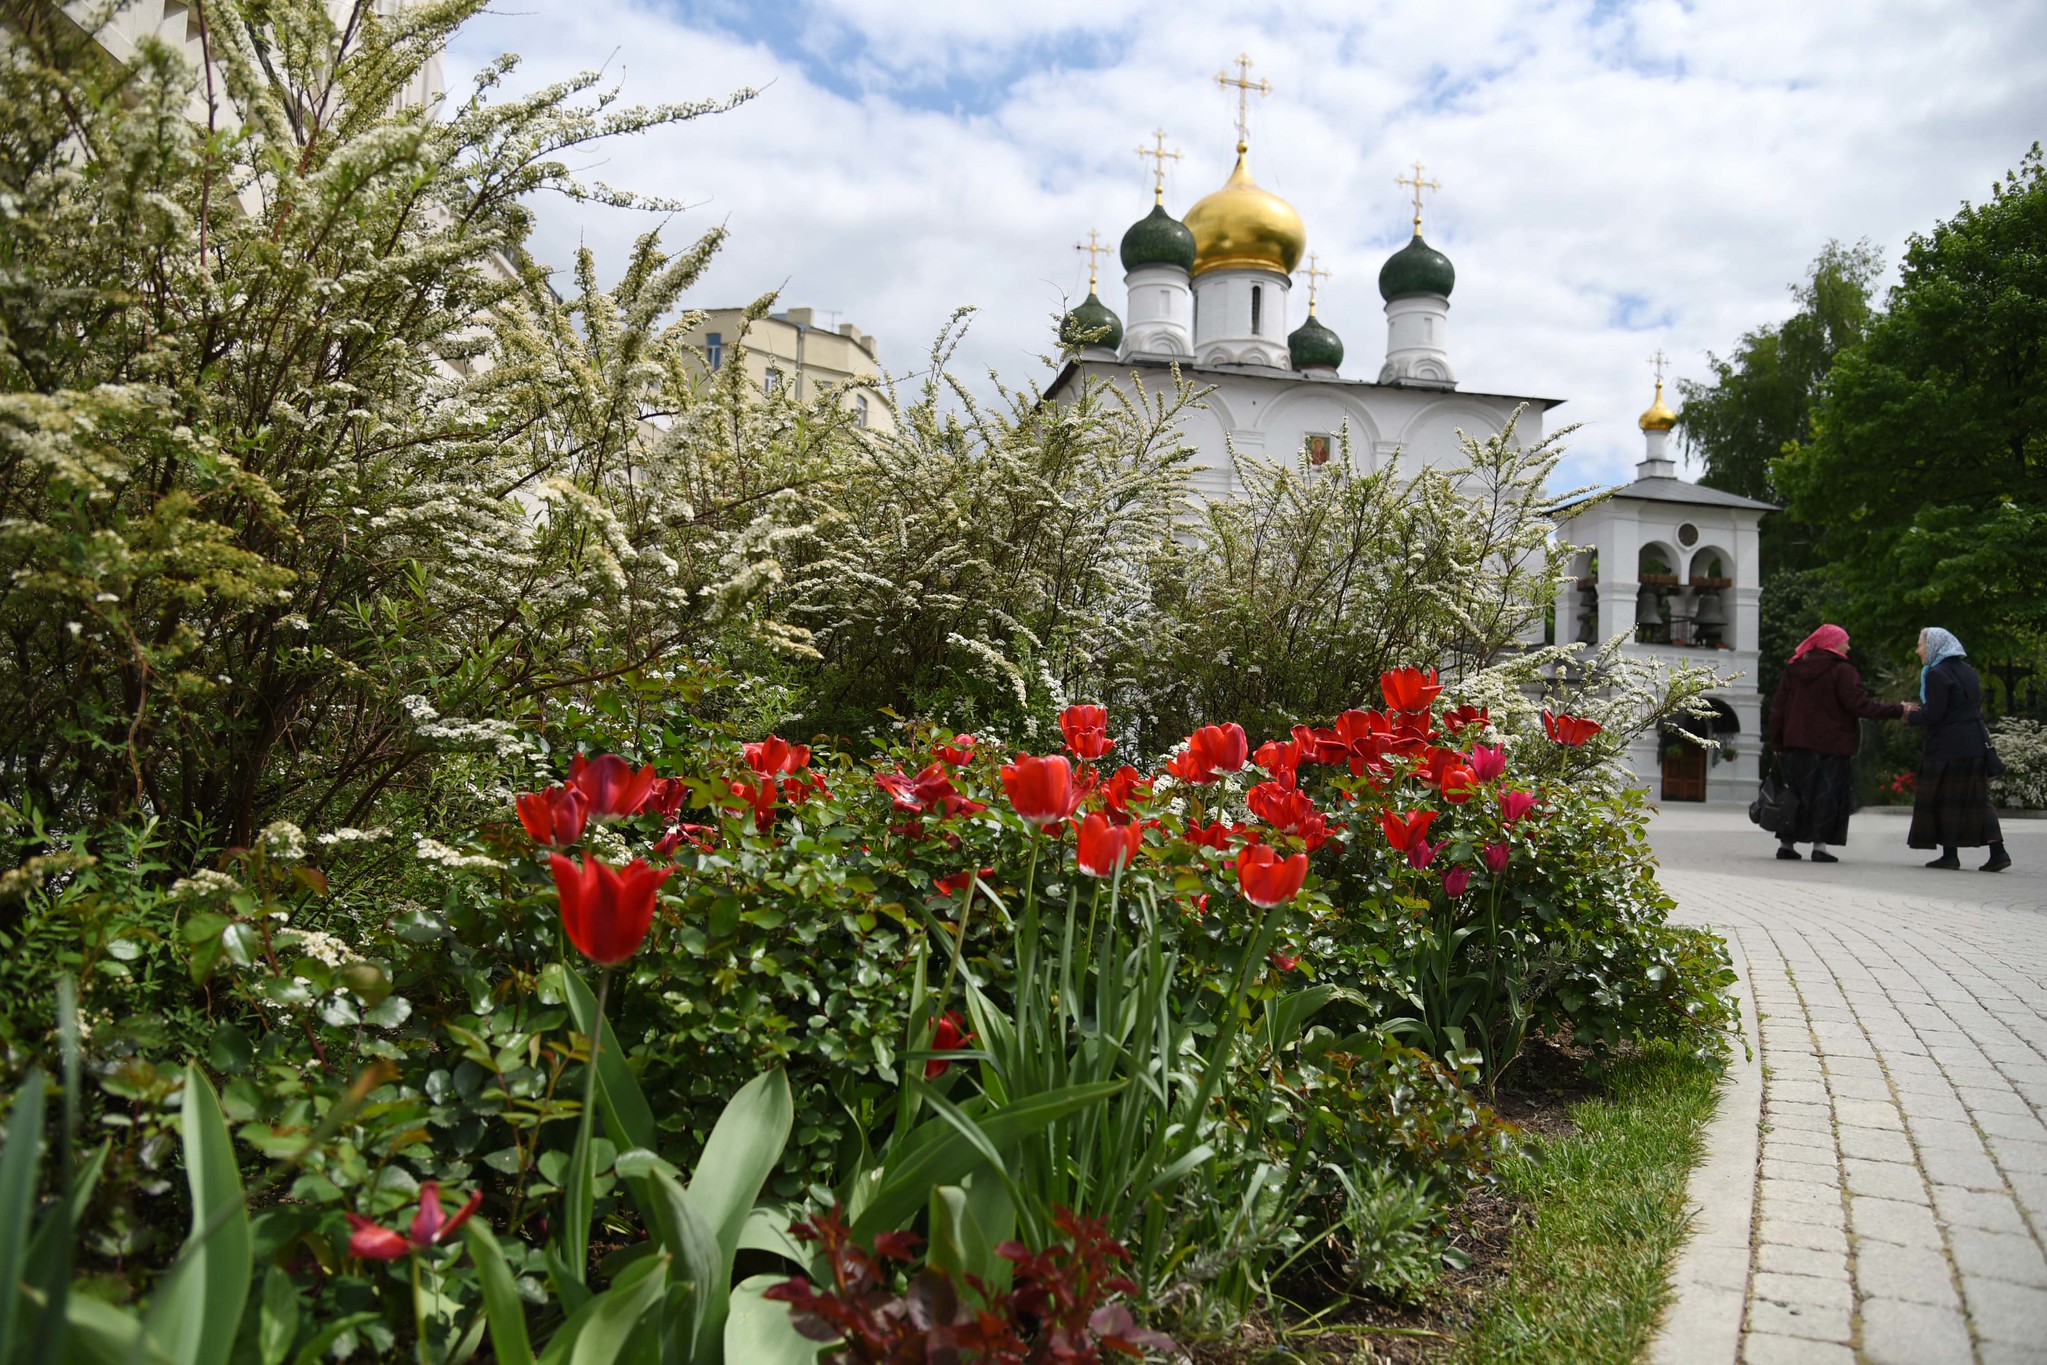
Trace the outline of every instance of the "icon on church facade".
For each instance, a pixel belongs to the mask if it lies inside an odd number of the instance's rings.
[[[1334,437],[1326,433],[1313,433],[1306,436],[1306,451],[1310,465],[1319,467],[1326,464],[1330,460],[1334,446]]]

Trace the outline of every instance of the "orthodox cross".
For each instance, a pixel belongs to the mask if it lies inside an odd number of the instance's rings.
[[[1318,280],[1324,278],[1329,278],[1332,272],[1319,268],[1317,255],[1311,252],[1308,267],[1299,269],[1294,273],[1307,277],[1309,284],[1309,297],[1308,312],[1311,317],[1315,315]]]
[[[1273,88],[1268,80],[1261,79],[1255,82],[1249,80],[1248,73],[1253,63],[1246,53],[1240,53],[1235,60],[1239,70],[1236,77],[1219,72],[1213,79],[1225,90],[1234,86],[1238,91],[1237,131],[1240,151],[1248,148],[1248,95],[1254,91],[1262,96],[1269,95]]]
[[[1414,164],[1414,173],[1412,177],[1396,176],[1396,186],[1413,186],[1414,228],[1416,235],[1420,235],[1424,190],[1438,191],[1442,188],[1439,182],[1433,179],[1422,180],[1423,164],[1417,160]]]
[[[1098,232],[1094,229],[1090,229],[1088,240],[1083,243],[1077,243],[1074,250],[1088,254],[1090,275],[1089,282],[1089,294],[1095,294],[1097,285],[1097,275],[1096,260],[1099,255],[1108,252],[1109,248],[1099,242]]]
[[[1166,151],[1164,144],[1165,133],[1160,129],[1154,131],[1155,147],[1141,147],[1136,149],[1138,156],[1154,161],[1155,187],[1155,204],[1163,204],[1163,184],[1166,161],[1181,159],[1182,154],[1176,151]]]
[[[1669,362],[1661,348],[1650,359],[1655,375],[1656,382],[1659,394],[1664,381],[1665,369]]]

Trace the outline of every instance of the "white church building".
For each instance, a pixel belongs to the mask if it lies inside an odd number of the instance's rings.
[[[1528,444],[1541,440],[1546,414],[1563,400],[1459,389],[1448,327],[1455,269],[1421,234],[1422,167],[1414,166],[1414,236],[1387,259],[1378,275],[1386,322],[1386,354],[1374,380],[1343,377],[1345,346],[1316,313],[1314,263],[1301,270],[1308,235],[1299,212],[1253,179],[1242,95],[1268,87],[1239,76],[1217,78],[1239,90],[1237,161],[1226,182],[1175,220],[1163,204],[1163,135],[1156,150],[1155,204],[1120,240],[1126,303],[1121,316],[1101,300],[1090,241],[1090,292],[1061,322],[1060,338],[1070,357],[1047,393],[1053,400],[1091,379],[1155,392],[1170,385],[1172,368],[1211,391],[1183,420],[1182,437],[1197,452],[1192,481],[1196,495],[1216,499],[1242,491],[1234,457],[1327,461],[1347,434],[1358,467],[1407,469],[1462,462],[1461,437],[1494,437],[1521,410],[1516,436]],[[1562,519],[1559,532],[1585,548],[1555,612],[1558,642],[1593,642],[1632,632],[1628,651],[1650,658],[1708,662],[1723,676],[1740,676],[1712,694],[1717,754],[1670,733],[1644,735],[1629,755],[1636,774],[1662,800],[1748,800],[1757,779],[1760,700],[1755,688],[1759,585],[1757,523],[1770,506],[1681,480],[1666,448],[1677,417],[1663,404],[1660,368],[1655,403],[1639,420],[1649,447],[1634,482]],[[1306,315],[1296,325],[1292,291],[1297,273],[1308,279]]]

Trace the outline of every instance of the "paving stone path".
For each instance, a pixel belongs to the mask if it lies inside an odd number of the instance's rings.
[[[2017,868],[2007,874],[1957,873],[1930,871],[1903,844],[1905,821],[1889,812],[1858,815],[1838,866],[1775,862],[1773,845],[1735,810],[1668,808],[1656,818],[1655,846],[1683,918],[1718,928],[1744,958],[1760,1064],[1760,1100],[1733,1084],[1692,1192],[1707,1245],[1696,1247],[1678,1276],[1679,1297],[1654,1354],[1658,1361],[1903,1365],[2047,1361],[2047,876],[2047,820],[2006,823]]]

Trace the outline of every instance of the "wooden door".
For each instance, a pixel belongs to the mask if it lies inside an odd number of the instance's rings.
[[[1662,799],[1666,801],[1704,802],[1706,798],[1707,753],[1701,747],[1680,741],[1666,746],[1661,761]]]

